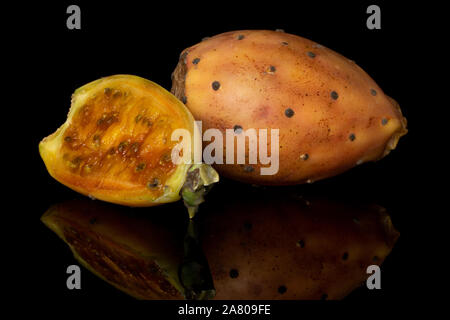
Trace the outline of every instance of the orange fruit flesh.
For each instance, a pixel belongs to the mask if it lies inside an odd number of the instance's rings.
[[[77,90],[74,95],[68,121],[54,134],[43,140],[40,144],[45,144],[47,139],[52,140],[61,135],[58,140],[59,145],[52,160],[41,151],[42,156],[52,176],[62,183],[77,191],[104,200],[129,205],[150,205],[147,200],[158,198],[168,191],[165,183],[176,170],[177,166],[172,162],[171,151],[178,141],[171,141],[171,133],[178,128],[185,128],[189,130],[190,126],[184,110],[180,110],[177,100],[162,88],[150,82],[143,82],[141,78],[110,79],[112,80],[100,82],[91,89],[93,82]],[[86,86],[87,96],[78,99],[77,95],[86,95],[83,90]]]

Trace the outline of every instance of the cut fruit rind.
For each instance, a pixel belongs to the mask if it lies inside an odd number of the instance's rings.
[[[198,209],[198,206],[204,201],[204,197],[210,189],[213,183],[219,182],[219,176],[217,172],[210,166],[206,164],[196,164],[191,166],[188,171],[185,183],[181,190],[181,194],[185,205],[188,210],[189,216],[192,219],[195,215]]]
[[[151,206],[179,200],[181,188],[185,183],[188,171],[192,166],[195,147],[201,140],[195,121],[188,109],[172,94],[155,83],[139,77],[130,75],[115,75],[94,81],[81,87],[74,92],[67,120],[55,133],[43,139],[39,145],[39,151],[50,175],[63,184],[76,191],[94,198],[114,203],[130,206]],[[193,146],[190,157],[185,155],[180,164],[172,162],[172,151],[179,142],[172,139],[172,135],[176,129],[188,130]],[[201,169],[207,173],[211,170]],[[198,165],[203,168],[207,165]]]

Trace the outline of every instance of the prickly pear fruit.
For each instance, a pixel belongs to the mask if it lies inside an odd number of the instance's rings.
[[[299,197],[296,193],[276,194],[272,190],[263,192],[243,191],[241,196],[228,202],[217,208],[205,208],[210,214],[202,216],[203,250],[208,260],[216,291],[215,299],[280,299],[287,300],[341,299],[360,286],[365,285],[368,278],[367,267],[371,265],[380,265],[390,253],[400,233],[394,228],[387,212],[381,206],[364,204],[358,205],[321,198]]]
[[[201,120],[204,131],[211,128],[219,129],[225,137],[225,129],[234,129],[237,136],[245,134],[247,129],[279,129],[279,170],[274,174],[261,175],[260,168],[270,166],[258,159],[255,164],[249,164],[249,148],[244,149],[246,164],[215,164],[215,168],[224,176],[250,183],[273,185],[288,185],[314,181],[336,175],[358,164],[382,158],[395,148],[400,137],[406,133],[406,122],[396,102],[385,94],[377,84],[359,67],[352,61],[333,51],[312,41],[292,34],[263,30],[244,30],[219,34],[184,50],[173,74],[172,92],[184,102],[197,120]],[[228,147],[223,143],[224,163]],[[271,137],[267,141],[267,150],[271,150]]]
[[[385,210],[379,206],[353,205],[321,198],[306,198],[291,192],[269,190],[256,192],[243,188],[229,201],[218,207],[207,201],[208,213],[188,222],[177,217],[177,203],[151,209],[160,214],[142,215],[139,208],[125,208],[87,200],[65,202],[54,206],[40,219],[70,246],[76,258],[86,267],[100,277],[126,293],[141,299],[206,299],[214,296],[218,299],[341,299],[362,284],[368,276],[366,269],[370,265],[380,265],[392,249],[399,235]],[[211,196],[221,199],[221,192]]]
[[[55,133],[43,139],[39,146],[39,151],[50,175],[63,184],[83,194],[105,201],[131,206],[150,206],[180,200],[180,194],[189,172],[193,175],[198,176],[201,182],[197,186],[199,190],[219,179],[213,169],[203,164],[193,164],[193,158],[197,128],[191,114],[182,103],[166,90],[151,81],[136,76],[126,75],[116,75],[97,80],[83,86],[74,92],[67,120]],[[178,141],[172,141],[172,133],[177,129],[183,129],[191,135],[191,154],[178,155],[183,159],[177,164],[172,159],[172,153]],[[209,174],[200,175],[199,171],[205,171]],[[192,194],[198,191],[189,189]],[[190,210],[193,215],[195,208]]]
[[[188,253],[183,247],[184,236],[187,228],[186,220],[180,219],[173,207],[166,207],[152,208],[160,214],[154,215],[144,215],[136,209],[120,207],[100,202],[95,202],[84,199],[69,201],[52,206],[41,218],[42,222],[59,236],[62,240],[68,244],[76,259],[85,267],[99,277],[124,292],[139,299],[149,300],[160,299],[207,299],[214,295],[214,289],[211,282],[208,267],[192,251],[196,251],[196,246],[190,243]],[[198,272],[198,266],[203,267],[202,272]],[[196,270],[189,267],[193,265],[197,266]]]
[[[181,262],[183,254],[182,242],[182,235],[175,232],[176,228],[171,225],[170,229],[164,221],[157,223],[146,223],[146,217],[123,212],[124,208],[87,200],[75,200],[52,206],[41,218],[42,222],[53,231],[65,242],[69,245],[76,259],[92,272],[119,289],[139,299],[182,299],[184,291],[178,277],[178,266]]]

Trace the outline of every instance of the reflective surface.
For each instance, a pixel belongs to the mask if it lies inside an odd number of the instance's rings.
[[[226,181],[213,188],[195,220],[189,221],[181,203],[149,208],[128,208],[85,199],[64,202],[53,206],[41,217],[43,222],[69,244],[76,258],[95,274],[129,295],[142,299],[205,299],[209,298],[224,299],[341,299],[365,282],[368,276],[366,270],[369,265],[380,265],[391,251],[399,235],[385,209],[376,205],[370,205],[302,194],[301,188],[261,188]],[[234,195],[225,200],[224,195]]]

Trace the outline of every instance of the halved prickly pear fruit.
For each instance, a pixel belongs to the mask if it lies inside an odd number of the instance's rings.
[[[176,210],[170,206],[153,209],[161,214],[149,216],[134,212],[138,209],[119,207],[104,203],[85,200],[74,200],[52,206],[41,218],[42,222],[68,244],[76,259],[85,267],[99,277],[120,290],[136,298],[147,300],[162,299],[166,300],[177,299],[207,299],[213,297],[215,293],[208,267],[203,258],[196,255],[197,245],[191,241],[186,247],[186,240],[190,234],[186,220],[176,218]]]
[[[40,153],[50,175],[63,184],[83,194],[106,201],[131,206],[151,206],[178,200],[189,171],[200,180],[195,189],[191,186],[186,188],[197,196],[196,201],[189,200],[197,205],[201,202],[204,188],[219,179],[213,168],[202,164],[193,164],[193,156],[199,135],[192,115],[181,102],[170,93],[158,85],[150,81],[136,76],[126,75],[116,75],[97,80],[85,85],[74,92],[67,120],[55,133],[43,139],[39,146]],[[178,144],[181,140],[173,141],[172,134],[176,129],[182,129],[190,135],[190,155],[184,149],[177,153]],[[174,162],[172,153],[176,154],[182,160]],[[191,215],[196,209],[189,205]],[[201,189],[200,195],[195,193]]]

